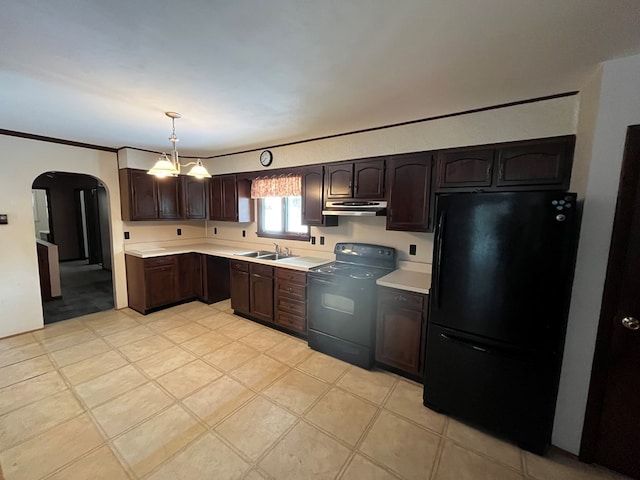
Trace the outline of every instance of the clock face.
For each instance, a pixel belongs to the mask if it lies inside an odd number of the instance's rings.
[[[265,167],[270,165],[273,159],[273,155],[272,152],[268,150],[264,150],[260,155],[260,163]]]

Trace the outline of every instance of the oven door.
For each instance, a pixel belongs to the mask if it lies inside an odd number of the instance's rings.
[[[372,348],[374,342],[376,302],[375,295],[375,284],[371,282],[333,277],[329,279],[309,275],[308,308],[308,323],[309,329]]]

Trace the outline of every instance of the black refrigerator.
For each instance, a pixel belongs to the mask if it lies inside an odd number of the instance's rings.
[[[543,453],[550,441],[575,261],[577,229],[576,196],[572,193],[552,191],[479,193],[439,195],[437,206],[432,282],[425,359],[424,402],[426,406],[498,434],[535,453]]]

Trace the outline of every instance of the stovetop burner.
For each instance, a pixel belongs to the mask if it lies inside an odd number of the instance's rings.
[[[350,278],[354,280],[365,280],[376,279],[389,273],[390,273],[391,269],[362,265],[355,265],[350,263],[340,262],[333,262],[333,263],[315,268],[309,270],[314,273],[329,277],[344,278]]]

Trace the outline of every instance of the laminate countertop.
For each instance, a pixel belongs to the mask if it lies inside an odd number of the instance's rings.
[[[376,280],[377,285],[408,291],[425,294],[429,294],[431,283],[431,273],[427,273],[422,271],[418,271],[405,269],[398,269]]]

